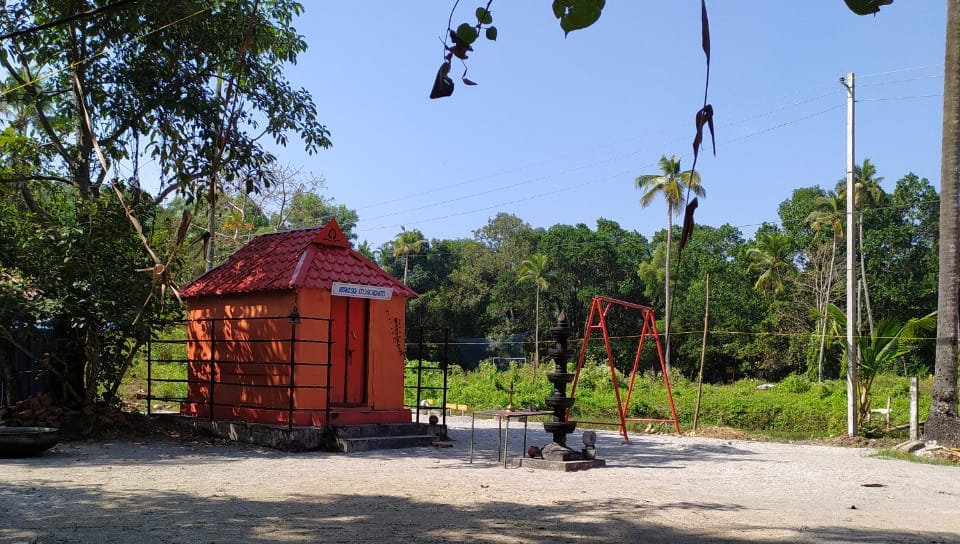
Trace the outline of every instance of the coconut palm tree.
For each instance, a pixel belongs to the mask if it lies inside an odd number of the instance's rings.
[[[960,204],[958,198],[960,163],[960,81],[960,2],[947,2],[947,15],[945,47],[942,138],[939,238],[938,308],[934,381],[930,412],[924,430],[926,437],[952,443],[960,440],[960,421],[957,417],[958,411],[958,292],[960,261]]]
[[[666,258],[665,263],[665,321],[664,334],[665,352],[664,356],[666,369],[670,370],[670,340],[669,336],[671,317],[670,284],[671,280],[670,270],[673,215],[678,215],[683,208],[681,204],[690,192],[699,197],[705,197],[705,190],[702,185],[700,175],[694,170],[681,171],[680,159],[673,156],[667,158],[664,154],[658,163],[661,174],[641,175],[635,179],[636,187],[643,191],[640,202],[641,206],[647,208],[659,195],[663,197],[667,204]]]
[[[865,267],[866,255],[863,236],[864,226],[864,208],[877,208],[883,205],[887,196],[880,184],[884,177],[876,177],[876,169],[869,159],[865,159],[862,165],[855,165],[854,169],[855,189],[855,199],[859,211],[857,219],[858,245],[860,256],[860,269],[864,303],[868,320],[869,332],[873,334],[874,324]]]
[[[534,342],[535,346],[534,363],[535,367],[539,362],[539,301],[541,291],[545,291],[549,288],[549,284],[544,275],[546,269],[547,259],[547,255],[539,253],[533,255],[528,259],[522,261],[519,268],[517,283],[532,282],[535,286],[535,338]]]
[[[774,231],[767,233],[758,233],[756,240],[756,245],[747,251],[748,271],[762,271],[753,288],[768,294],[772,294],[774,298],[785,290],[784,280],[789,273],[795,271],[793,260],[794,250],[791,238],[782,232]]]
[[[418,230],[406,231],[402,226],[402,231],[397,236],[393,243],[394,248],[393,255],[398,258],[402,256],[404,260],[404,268],[403,283],[407,284],[409,257],[412,254],[419,253],[423,247],[427,242]]]

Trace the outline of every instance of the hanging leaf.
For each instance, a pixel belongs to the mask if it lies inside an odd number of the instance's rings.
[[[598,20],[605,5],[605,0],[554,0],[552,7],[555,17],[560,19],[560,24],[566,35],[575,30],[582,29],[590,26]]]
[[[487,39],[492,41],[496,41],[497,37],[497,28],[493,26],[491,26],[486,29],[485,33]]]
[[[696,113],[696,134],[693,143],[693,148],[695,160],[699,153],[703,138],[703,129],[705,124],[710,132],[713,154],[716,155],[713,115],[713,110],[712,105],[708,104]]]
[[[462,80],[464,84],[469,86],[473,86],[477,85],[477,83],[465,77],[461,79]]]
[[[698,205],[698,198],[695,196],[685,208],[684,218],[681,236],[678,248],[678,259],[688,241],[692,235],[692,232],[695,225],[694,218],[694,213]]]
[[[706,7],[705,0],[701,0],[702,47],[705,54],[708,67],[710,63],[710,41],[709,24]]]
[[[478,22],[484,25],[491,25],[493,20],[492,16],[488,10],[482,7],[478,7],[476,11],[476,15]]]
[[[844,0],[848,8],[857,15],[870,15],[878,13],[881,6],[893,4],[893,0]]]
[[[462,23],[457,29],[455,34],[458,41],[463,44],[469,45],[476,41],[478,34],[477,28],[467,23]]]
[[[431,100],[432,99],[451,96],[454,89],[454,82],[448,76],[451,67],[449,62],[444,62],[438,70],[430,95]]]
[[[188,232],[189,226],[192,220],[192,213],[188,210],[184,210],[182,215],[180,224],[177,233],[175,246],[179,247],[185,239]]]
[[[468,57],[467,52],[474,50],[470,45],[460,43],[449,49],[452,54],[458,58],[465,61]]]

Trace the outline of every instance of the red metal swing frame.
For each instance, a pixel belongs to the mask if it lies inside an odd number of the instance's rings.
[[[588,345],[593,331],[598,330],[602,333],[609,364],[614,391],[616,396],[619,419],[619,430],[623,437],[625,443],[629,443],[627,421],[644,421],[666,423],[672,422],[677,434],[681,432],[678,420],[654,313],[652,308],[604,296],[598,295],[593,298],[587,320],[570,396],[574,398],[581,370],[584,364]],[[626,417],[634,386],[644,342],[649,336],[654,339],[671,412],[673,419],[641,418]],[[607,314],[615,306],[641,311],[643,321],[631,373],[625,401],[622,402],[607,323]],[[616,425],[617,423],[580,421],[586,423]]]

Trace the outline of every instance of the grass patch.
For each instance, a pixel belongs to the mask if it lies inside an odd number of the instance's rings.
[[[122,400],[126,401],[128,405],[137,407],[139,411],[146,411],[147,394],[148,389],[154,400],[152,401],[153,409],[160,410],[179,410],[179,400],[187,397],[187,372],[186,365],[175,363],[152,363],[150,370],[152,382],[148,387],[148,366],[146,360],[136,362],[128,371],[119,391]]]
[[[904,452],[887,449],[879,449],[871,456],[877,458],[907,461],[917,463],[944,466],[960,467],[960,460],[953,461],[931,457],[923,457],[915,455],[911,453]]]
[[[813,382],[802,376],[791,376],[769,388],[760,388],[762,381],[746,379],[729,384],[704,384],[698,427],[727,427],[778,440],[822,439],[844,434],[846,430],[846,382],[841,380]],[[468,405],[471,410],[497,409],[507,406],[509,385],[513,385],[515,406],[545,409],[544,399],[552,393],[552,386],[545,375],[554,368],[552,364],[544,364],[535,370],[529,365],[518,365],[500,373],[492,363],[484,362],[474,371],[466,372],[456,366],[450,366],[448,402]],[[605,364],[588,364],[580,372],[571,418],[586,421],[618,421],[616,395],[609,367]],[[672,416],[662,376],[647,374],[637,377],[627,412],[630,417],[668,419]],[[884,407],[890,397],[892,427],[908,422],[909,378],[882,374],[874,382],[871,398],[872,407]],[[674,402],[682,431],[691,430],[697,400],[697,384],[678,374],[670,378]],[[417,362],[408,362],[405,397],[407,406],[415,405],[416,373],[410,369]],[[921,379],[920,418],[924,419],[929,409],[932,378]],[[426,387],[442,387],[442,372],[423,372],[419,378]],[[617,372],[616,377],[621,398],[626,401],[628,378]],[[874,422],[863,430],[872,434],[885,435],[885,422]],[[435,397],[424,393],[422,398],[438,398],[441,393],[437,388]],[[630,426],[643,428],[643,424]]]
[[[154,361],[150,366],[147,362],[148,355],[145,349],[135,360],[124,376],[118,394],[127,406],[146,412],[146,403],[151,402],[154,410],[179,410],[179,400],[187,397],[186,329],[178,328],[167,331],[163,339],[151,343],[149,357]],[[146,399],[148,391],[154,400]]]

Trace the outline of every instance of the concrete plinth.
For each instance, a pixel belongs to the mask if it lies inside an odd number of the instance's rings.
[[[605,466],[605,460],[601,459],[565,461],[558,461],[535,458],[525,458],[521,459],[515,459],[511,462],[514,468],[528,468],[540,470],[547,470],[565,472],[571,472],[591,469]]]

